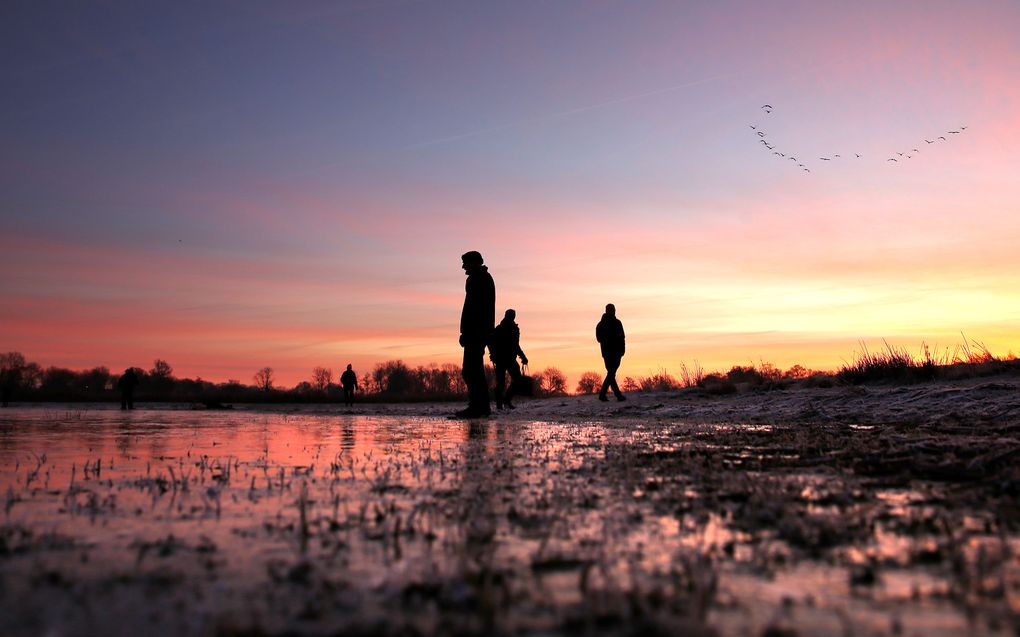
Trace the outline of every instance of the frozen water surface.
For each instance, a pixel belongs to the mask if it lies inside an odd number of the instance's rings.
[[[209,411],[12,408],[0,413],[0,485],[6,506],[0,534],[0,633],[71,635],[326,633],[642,633],[651,630],[735,636],[793,629],[798,635],[1011,634],[1020,605],[1016,528],[999,513],[971,503],[951,482],[874,475],[829,458],[813,433],[772,426],[698,426],[672,422],[557,423],[497,418],[482,422],[340,414],[318,409]]]

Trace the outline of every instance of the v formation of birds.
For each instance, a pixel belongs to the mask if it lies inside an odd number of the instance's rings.
[[[758,139],[765,149],[781,159],[793,161],[797,167],[808,173],[812,172],[810,168],[792,154],[778,150],[775,143],[771,143],[765,131],[761,129],[761,125],[749,124],[750,128],[754,131]],[[942,135],[934,136],[934,139],[924,139],[925,145],[947,142],[949,138],[944,135],[958,135],[967,130],[967,126],[961,126],[956,130],[951,130]],[[886,163],[899,163],[900,159],[911,159],[922,151],[918,148],[913,148],[905,152],[896,152],[895,156],[885,159]],[[832,162],[843,158],[842,154],[832,154],[828,156],[817,157],[819,161]],[[771,114],[774,109],[771,104],[764,104],[761,108],[765,115]],[[853,159],[857,160],[863,157],[860,153],[854,152]]]

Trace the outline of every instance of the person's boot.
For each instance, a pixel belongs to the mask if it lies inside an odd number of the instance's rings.
[[[511,410],[515,409],[515,405],[514,405],[508,400],[506,400],[504,404],[507,409]]]
[[[621,394],[620,394],[616,396],[616,399],[619,401],[623,401],[627,400],[625,395]]]
[[[599,394],[599,397],[598,397],[600,401],[607,402],[608,400],[607,396],[604,394]]]

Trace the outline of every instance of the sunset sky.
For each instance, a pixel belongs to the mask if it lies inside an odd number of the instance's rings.
[[[7,2],[0,9],[0,351],[18,350],[43,365],[149,367],[155,357],[168,359],[178,376],[249,382],[256,369],[269,364],[285,386],[305,380],[316,365],[368,371],[375,362],[399,358],[411,364],[460,361],[457,336],[464,281],[459,255],[480,250],[497,284],[497,311],[515,307],[532,368],[559,367],[575,382],[581,371],[602,369],[593,330],[606,302],[615,302],[629,338],[620,376],[645,375],[698,360],[708,370],[761,361],[834,370],[860,345],[956,346],[964,333],[999,354],[1020,353],[1020,9],[1016,2],[482,2],[377,0],[341,2]],[[776,157],[759,142],[758,129],[778,150],[799,159]]]

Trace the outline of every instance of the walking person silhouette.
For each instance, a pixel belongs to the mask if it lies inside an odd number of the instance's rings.
[[[521,378],[521,371],[516,360],[519,356],[522,364],[527,365],[529,361],[520,346],[520,327],[515,323],[516,313],[514,309],[507,309],[501,322],[495,327],[489,348],[490,356],[495,368],[495,400],[497,409],[507,408],[515,409],[512,400],[515,390],[515,386]],[[504,395],[504,389],[508,372],[510,377],[510,383]]]
[[[345,372],[341,375],[340,380],[343,389],[345,406],[353,406],[354,394],[357,388],[357,375],[353,370],[351,364],[348,364]]]
[[[606,376],[599,393],[599,400],[607,402],[607,391],[611,388],[618,401],[623,401],[627,398],[621,392],[616,380],[616,373],[621,363],[622,358],[625,353],[625,335],[622,323],[616,316],[616,309],[614,304],[606,304],[606,310],[596,328],[596,338],[599,343],[607,372]]]
[[[488,390],[484,368],[484,359],[485,347],[490,341],[495,320],[495,289],[494,282],[480,252],[470,251],[462,255],[462,266],[467,276],[465,287],[465,299],[461,315],[459,343],[463,348],[462,375],[468,390],[469,398],[468,407],[456,413],[454,417],[467,418],[488,417],[491,413]]]
[[[127,368],[118,381],[117,385],[121,392],[121,410],[134,410],[133,400],[134,390],[139,381],[138,377],[133,368]]]

